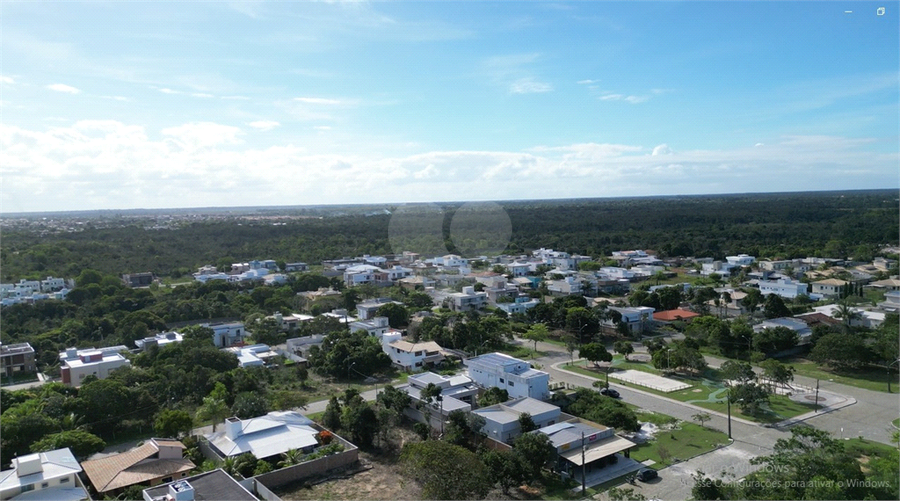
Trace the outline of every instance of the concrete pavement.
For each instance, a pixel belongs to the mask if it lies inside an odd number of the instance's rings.
[[[650,483],[637,482],[635,486],[625,485],[650,499],[672,500],[690,498],[693,481],[691,476],[701,471],[710,476],[727,476],[734,479],[743,477],[759,468],[749,463],[751,458],[770,453],[777,439],[789,437],[789,427],[800,421],[830,432],[837,437],[841,436],[840,428],[844,428],[843,438],[860,435],[868,439],[890,444],[891,420],[898,418],[900,397],[829,382],[820,382],[820,397],[824,396],[833,404],[826,412],[814,412],[799,416],[778,427],[764,427],[744,419],[732,417],[732,430],[733,442],[729,445],[662,469],[658,480]],[[727,418],[723,414],[646,392],[632,386],[624,386],[612,382],[625,401],[651,411],[658,412],[689,422],[699,409],[710,414],[714,418],[706,425],[723,431],[727,429]],[[548,343],[538,343],[538,350],[546,353],[536,360],[551,376],[551,381],[590,388],[594,379],[558,368],[561,363],[570,361],[570,357],[562,347]],[[798,384],[815,387],[816,380],[799,376],[794,378]],[[712,366],[719,366],[725,360],[707,356],[707,362]],[[605,492],[594,497],[604,500],[608,498]],[[859,433],[849,434],[851,428]]]

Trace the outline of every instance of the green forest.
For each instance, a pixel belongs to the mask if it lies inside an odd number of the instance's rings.
[[[897,192],[893,190],[869,191],[663,197],[588,200],[500,202],[509,217],[512,233],[506,253],[516,254],[542,247],[598,257],[620,250],[636,248],[654,250],[662,257],[688,256],[722,258],[726,255],[741,253],[772,259],[812,256],[869,260],[880,247],[900,241]],[[149,271],[160,277],[181,277],[206,264],[225,266],[233,262],[267,258],[288,262],[300,261],[315,264],[323,260],[366,254],[374,255],[444,248],[471,258],[479,240],[477,213],[470,218],[465,241],[455,242],[450,227],[459,204],[443,204],[441,235],[434,231],[409,231],[392,239],[391,214],[368,215],[358,211],[336,210],[331,215],[290,219],[277,224],[263,218],[247,219],[237,216],[182,224],[175,229],[148,229],[124,217],[121,224],[89,225],[77,232],[37,232],[4,224],[0,261],[3,282],[49,276],[74,277],[87,268],[114,275]],[[291,214],[289,209],[270,208],[263,214]],[[495,229],[487,219],[482,230],[488,238]],[[434,220],[434,214],[421,214],[423,225]]]

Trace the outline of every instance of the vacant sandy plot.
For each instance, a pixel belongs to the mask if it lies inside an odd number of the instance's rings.
[[[292,487],[290,491],[282,491],[278,490],[277,494],[284,500],[388,500],[421,499],[420,490],[415,482],[403,477],[398,464],[361,452],[360,459],[373,468],[346,478],[330,480],[307,488],[302,486]]]

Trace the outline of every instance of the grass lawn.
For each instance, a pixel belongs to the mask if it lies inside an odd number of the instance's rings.
[[[819,379],[826,383],[830,380],[839,383],[875,391],[887,392],[887,384],[888,378],[886,369],[863,369],[851,372],[847,371],[834,371],[822,368],[814,362],[801,358],[783,359],[782,362],[795,368],[798,375]],[[891,380],[892,392],[900,392],[900,378],[896,371],[892,371],[892,376]]]
[[[848,453],[856,457],[865,456],[885,457],[896,451],[896,447],[880,443],[858,438],[851,438],[843,441],[845,449]]]
[[[655,435],[655,439],[632,449],[630,454],[631,458],[637,461],[644,461],[651,458],[655,463],[651,467],[657,469],[673,464],[679,460],[683,461],[699,454],[715,449],[721,445],[728,445],[728,439],[726,434],[710,428],[706,428],[692,423],[682,422],[678,425],[679,429],[669,430],[661,430]]]
[[[900,418],[893,420],[892,423],[895,428],[900,428]]]
[[[527,361],[536,357],[544,356],[545,353],[539,350],[535,354],[532,343],[528,343],[528,345],[511,345],[497,351],[513,357],[518,358],[524,361]]]
[[[619,381],[615,383],[630,386],[651,393],[723,413],[727,413],[727,405],[724,399],[725,395],[724,388],[710,378],[718,378],[718,371],[708,370],[705,374],[706,378],[675,375],[668,377],[691,385],[692,387],[668,393],[641,386]],[[788,397],[781,395],[769,395],[769,407],[776,415],[766,414],[758,416],[743,413],[738,405],[733,405],[731,411],[734,416],[758,422],[773,423],[809,412],[815,409],[815,405],[791,401]],[[606,375],[603,371],[586,367],[584,361],[577,361],[574,366],[566,363],[564,367],[568,370],[600,380],[605,380]],[[646,364],[630,362],[617,364],[615,356],[613,362],[615,368],[629,368],[655,374],[662,375],[660,371],[650,368]]]

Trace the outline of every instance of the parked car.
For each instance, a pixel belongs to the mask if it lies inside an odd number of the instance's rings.
[[[600,394],[614,398],[619,398],[620,396],[619,392],[611,388],[603,388],[600,390]]]
[[[656,470],[649,468],[643,468],[637,472],[637,478],[644,482],[654,479],[658,477],[658,473]]]

